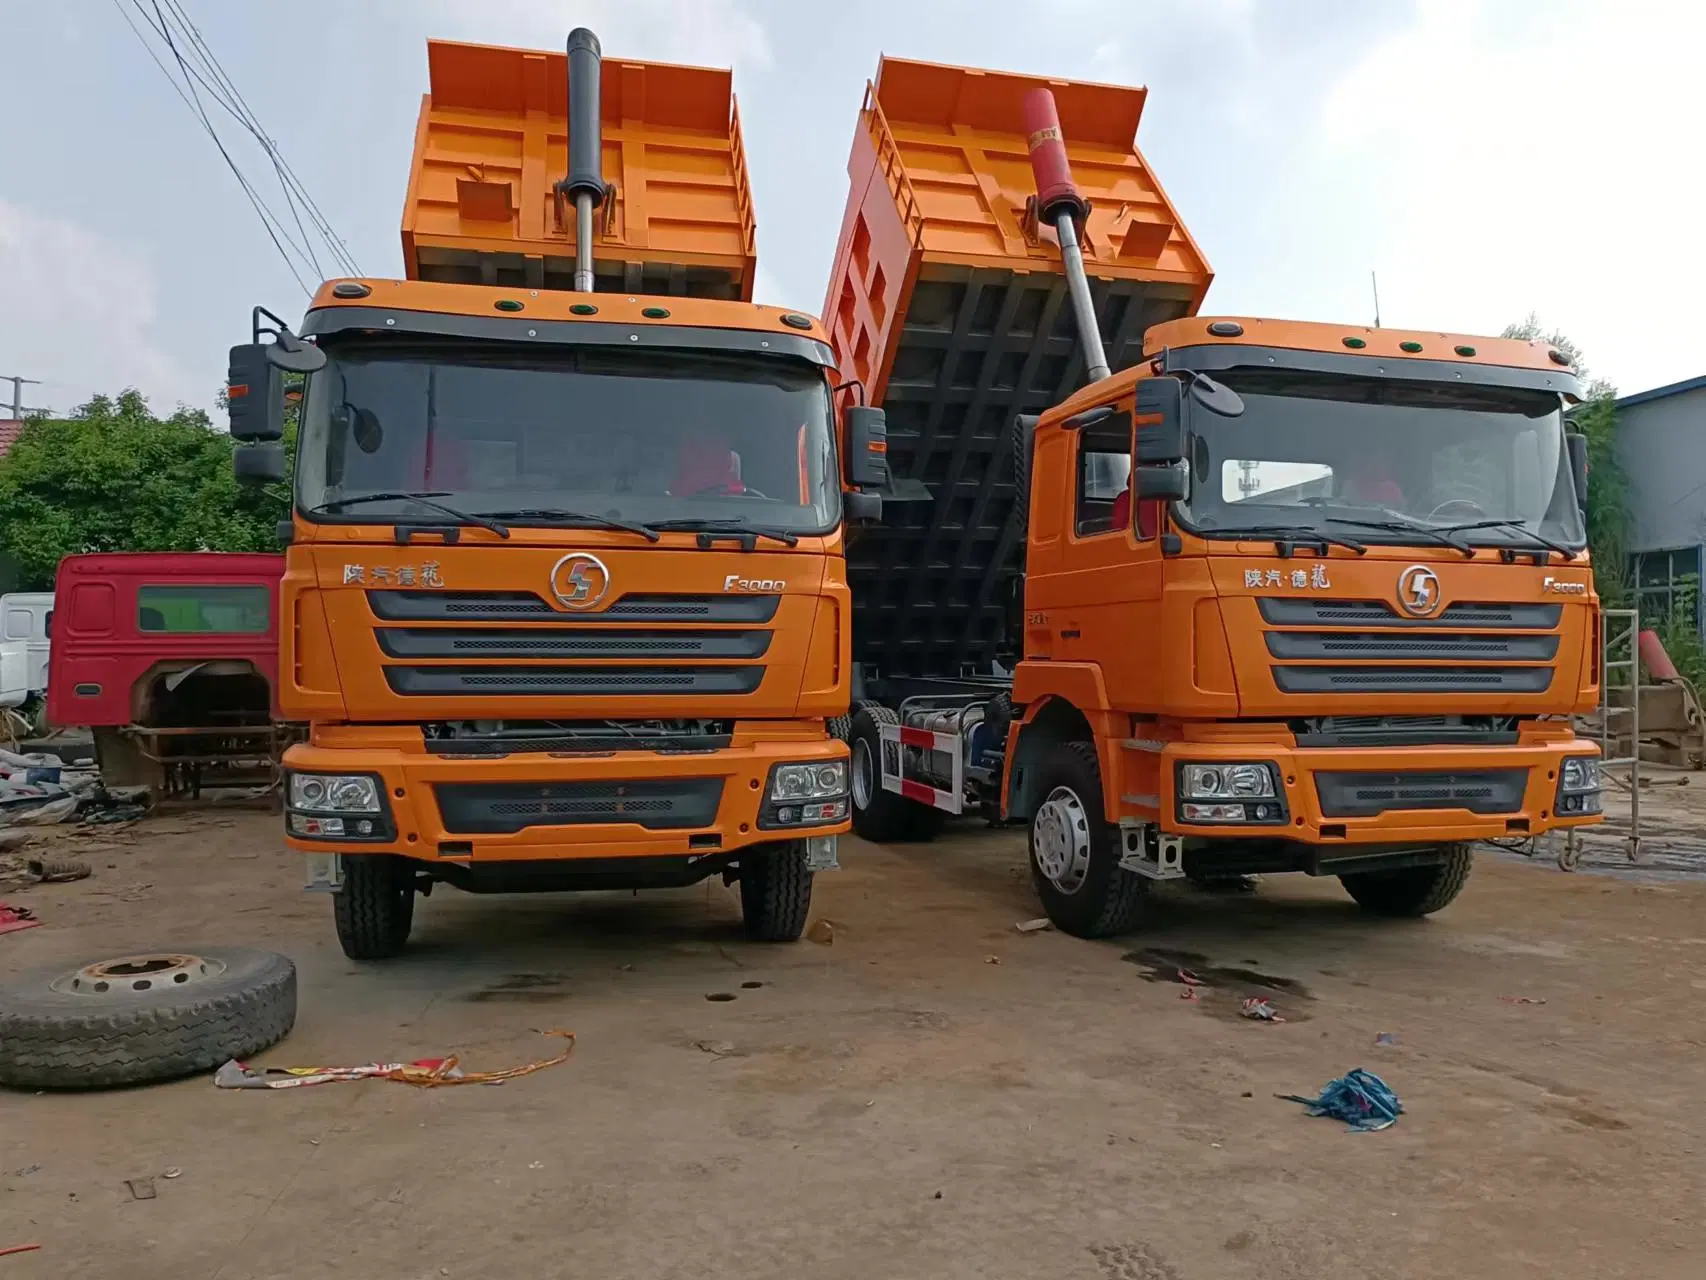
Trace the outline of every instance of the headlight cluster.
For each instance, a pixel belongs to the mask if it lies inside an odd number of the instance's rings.
[[[1560,816],[1582,816],[1601,813],[1602,807],[1601,791],[1602,777],[1599,758],[1595,757],[1571,757],[1563,760],[1560,771],[1558,793],[1555,803],[1555,812]]]
[[[760,813],[759,826],[766,828],[821,825],[843,821],[848,813],[848,776],[846,760],[778,764],[772,768],[766,789],[767,800]]]
[[[332,775],[293,773],[288,778],[286,823],[290,834],[307,839],[391,840],[394,833],[378,779],[370,774]]]
[[[1178,767],[1178,817],[1189,823],[1278,823],[1286,820],[1286,809],[1278,793],[1274,768],[1271,764],[1260,762],[1233,762],[1229,763],[1187,763]]]

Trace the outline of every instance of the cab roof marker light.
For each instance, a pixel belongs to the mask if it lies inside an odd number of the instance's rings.
[[[1342,339],[1343,345],[1349,348],[1356,349],[1361,349],[1365,348],[1367,344],[1365,340],[1361,338],[1352,336],[1347,336]]]
[[[1478,353],[1475,347],[1467,345],[1459,345],[1454,348],[1455,354],[1461,357],[1473,357]]]
[[[1420,353],[1423,349],[1422,343],[1410,340],[1404,341],[1399,344],[1401,350],[1408,353]]]

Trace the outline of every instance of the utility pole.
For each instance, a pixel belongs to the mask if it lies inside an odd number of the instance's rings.
[[[13,375],[0,375],[0,382],[11,382],[13,387],[11,417],[15,420],[21,420],[26,410],[23,404],[22,386],[27,385],[40,385],[40,381]]]
[[[1375,271],[1371,269],[1371,284],[1373,292],[1374,312],[1374,327],[1378,328],[1381,324],[1377,276]]]

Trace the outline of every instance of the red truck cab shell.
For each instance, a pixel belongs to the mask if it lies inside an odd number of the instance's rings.
[[[50,659],[48,717],[55,726],[119,727],[133,723],[135,690],[146,674],[161,663],[234,659],[249,662],[269,681],[276,719],[279,640],[278,588],[285,558],[271,554],[193,552],[189,553],[102,553],[67,556],[60,564],[55,582],[56,612]],[[152,587],[241,586],[263,585],[270,589],[266,629],[240,632],[142,630],[141,590]]]

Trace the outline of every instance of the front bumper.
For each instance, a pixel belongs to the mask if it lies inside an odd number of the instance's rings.
[[[804,724],[772,734],[737,732],[729,748],[701,753],[619,752],[595,755],[518,753],[498,758],[461,758],[427,752],[418,732],[352,728],[319,734],[313,742],[290,747],[283,760],[290,772],[375,775],[390,811],[392,838],[349,840],[303,838],[286,831],[286,846],[302,853],[396,853],[427,862],[475,863],[666,857],[706,858],[777,840],[846,833],[850,820],[780,829],[759,826],[767,778],[775,763],[847,759],[847,745],[825,736],[820,725]],[[608,813],[564,817],[564,787],[593,786]],[[658,800],[674,792],[691,800],[663,818]]]
[[[1568,816],[1555,813],[1562,761],[1569,756],[1599,756],[1596,742],[1563,737],[1496,747],[1303,748],[1270,739],[1169,742],[1160,753],[1158,822],[1163,832],[1190,837],[1278,839],[1308,844],[1333,843],[1393,845],[1524,838],[1556,829],[1593,825],[1603,820],[1601,813]],[[1202,823],[1182,820],[1178,792],[1179,764],[1269,761],[1276,767],[1278,800],[1285,806],[1283,816],[1274,822]]]

